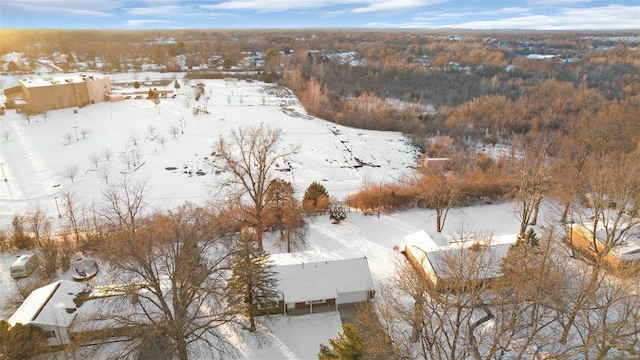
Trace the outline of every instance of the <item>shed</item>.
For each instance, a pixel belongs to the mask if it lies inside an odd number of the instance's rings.
[[[271,259],[275,264],[274,270],[277,274],[278,280],[278,291],[281,296],[280,306],[283,313],[306,313],[320,310],[337,309],[342,304],[349,304],[368,301],[374,296],[373,287],[367,258],[358,250],[345,250],[335,251],[308,251],[292,253],[271,255]]]
[[[8,319],[8,323],[13,326],[19,323],[34,326],[41,329],[45,332],[47,339],[47,343],[51,346],[67,345],[70,341],[69,327],[76,316],[78,307],[74,301],[86,288],[85,284],[69,281],[61,280],[37,289],[30,294],[12,316]]]

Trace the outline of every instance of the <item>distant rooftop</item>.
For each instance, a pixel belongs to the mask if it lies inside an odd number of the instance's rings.
[[[20,83],[27,87],[41,87],[69,83],[79,83],[101,79],[109,77],[99,73],[65,73],[63,74],[53,74],[46,76],[34,76],[24,77],[20,79]]]

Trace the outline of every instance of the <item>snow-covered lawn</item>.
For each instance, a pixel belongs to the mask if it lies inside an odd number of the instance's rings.
[[[214,197],[215,172],[211,162],[214,143],[235,128],[263,124],[283,130],[282,149],[300,146],[300,151],[290,159],[291,171],[279,172],[283,178],[292,182],[300,198],[311,181],[318,181],[326,187],[330,195],[339,199],[357,191],[366,182],[389,182],[407,172],[415,165],[416,152],[400,133],[371,131],[349,128],[306,115],[296,99],[286,90],[268,84],[204,80],[205,90],[204,100],[186,102],[192,89],[182,81],[176,98],[163,98],[158,106],[146,99],[97,104],[78,109],[63,109],[32,117],[29,122],[21,115],[11,111],[0,117],[1,132],[9,131],[9,140],[0,139],[1,161],[8,182],[0,181],[0,229],[10,230],[13,216],[41,206],[57,226],[63,226],[64,219],[58,219],[58,205],[63,212],[60,196],[69,191],[80,205],[89,206],[93,200],[100,201],[106,178],[112,183],[125,174],[132,180],[146,180],[145,198],[151,209],[165,209],[187,201],[202,203]],[[308,250],[358,249],[368,258],[375,289],[386,282],[393,273],[395,261],[403,259],[395,247],[403,248],[405,235],[424,229],[435,230],[435,212],[415,209],[381,216],[349,212],[345,222],[335,225],[325,216],[311,217],[307,245]],[[339,313],[333,312],[291,317],[278,316],[262,322],[263,345],[258,343],[245,333],[229,328],[229,335],[245,358],[260,359],[315,359],[320,344],[340,331]],[[518,224],[511,202],[450,210],[444,233],[472,232],[511,235],[517,232]],[[17,253],[0,253],[0,302],[17,294],[16,282],[9,277],[9,267]],[[73,181],[62,174],[67,166],[78,166],[78,175]],[[137,156],[136,167],[121,160],[130,156]],[[193,114],[194,106],[206,108],[209,114]],[[107,148],[114,154],[108,162],[103,155]],[[173,126],[182,130],[175,137],[169,132]],[[100,283],[105,280],[99,275],[91,282]],[[116,76],[119,81],[126,81],[128,75]],[[160,135],[166,138],[164,145],[157,140]],[[267,251],[278,251],[266,243]],[[96,165],[92,160],[92,155],[100,159]],[[10,315],[0,312],[0,318]]]

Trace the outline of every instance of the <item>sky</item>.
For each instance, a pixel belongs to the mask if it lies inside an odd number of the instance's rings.
[[[640,0],[619,0],[611,1],[589,0],[526,0],[522,1],[502,0],[490,1],[472,0],[302,0],[61,0],[0,0],[0,28],[110,29],[245,29],[268,28],[383,28],[394,29],[429,28],[564,30],[597,30],[640,29]]]

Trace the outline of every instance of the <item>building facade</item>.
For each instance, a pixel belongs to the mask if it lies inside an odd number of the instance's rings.
[[[19,86],[12,87],[7,95],[8,102],[22,99],[27,105],[27,110],[35,113],[39,113],[45,111],[61,109],[79,106],[80,107],[108,100],[108,95],[111,91],[111,86],[109,77],[101,74],[93,73],[84,73],[80,74],[60,74],[42,77],[29,77],[20,79]]]

